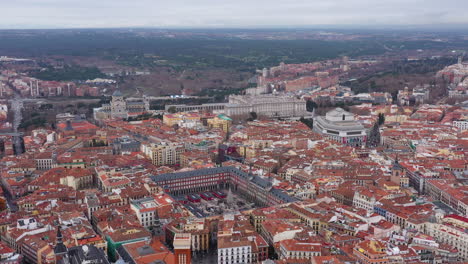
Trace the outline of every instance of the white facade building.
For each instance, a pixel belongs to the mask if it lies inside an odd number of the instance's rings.
[[[249,115],[251,112],[255,112],[259,116],[291,118],[292,117],[302,117],[312,114],[306,111],[306,101],[295,97],[276,95],[259,95],[255,96],[247,95],[231,95],[229,98],[229,103],[225,107],[225,114],[232,117]]]
[[[56,167],[57,165],[54,159],[52,158],[37,158],[39,159],[35,159],[36,169],[39,170],[49,170]]]
[[[292,239],[289,240],[285,240],[280,242],[280,259],[310,259],[315,256],[321,256],[321,243],[312,243],[305,241],[304,242]]]
[[[427,228],[427,234],[435,238],[437,242],[447,244],[454,247],[458,250],[458,254],[459,260],[468,261],[468,232],[467,234],[468,223],[467,219],[461,220],[454,219],[453,222],[451,218],[444,218],[441,223],[428,223]]]
[[[218,264],[252,263],[252,244],[250,240],[246,237],[241,237],[239,233],[238,235],[234,234],[233,236],[223,237],[218,238]]]
[[[135,212],[140,223],[143,227],[148,228],[155,226],[157,223],[158,218],[157,213],[157,204],[154,198],[144,198],[137,200],[133,200],[130,205],[131,205],[131,209]]]
[[[468,120],[456,120],[458,121],[453,121],[453,125],[463,131],[463,130],[467,130],[468,128]]]
[[[368,212],[372,212],[377,201],[373,195],[369,195],[369,191],[365,190],[363,192],[357,191],[354,193],[353,202],[353,207],[367,210]]]

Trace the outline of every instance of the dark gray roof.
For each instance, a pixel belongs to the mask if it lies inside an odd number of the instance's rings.
[[[78,246],[70,248],[66,256],[62,260],[57,263],[61,264],[81,264],[86,262],[93,263],[110,264],[103,250],[99,249],[92,245],[86,245],[82,246]]]
[[[123,96],[123,95],[120,90],[115,90],[113,94],[111,95],[114,96],[119,96],[117,97]]]
[[[143,256],[153,254],[157,252],[152,248],[152,247],[148,245],[144,245],[144,246],[137,248],[137,251],[140,256]]]
[[[265,189],[272,187],[272,183],[269,181],[257,176],[254,176],[251,181],[255,184]]]
[[[292,202],[299,201],[299,199],[290,196],[283,191],[278,189],[272,188],[272,190],[270,192],[275,196],[279,198],[283,201],[287,203]]]
[[[403,170],[403,167],[399,164],[398,160],[395,160],[394,164],[393,162],[392,170]]]
[[[229,166],[230,167],[223,167],[209,168],[183,172],[168,173],[162,174],[156,176],[152,176],[151,179],[157,183],[162,181],[179,179],[188,178],[205,175],[224,173],[228,172],[235,173],[242,177],[247,178],[248,178],[248,174],[233,167]]]
[[[293,202],[299,200],[295,198],[290,196],[283,191],[278,189],[272,188],[273,187],[271,182],[258,176],[253,176],[251,181],[248,173],[231,166],[225,167],[208,168],[184,172],[179,172],[162,174],[155,176],[151,176],[151,178],[156,184],[163,181],[181,179],[195,177],[199,176],[216,174],[221,173],[229,173],[237,175],[268,191],[280,199],[285,202]]]
[[[140,101],[127,101],[127,103],[126,101],[127,105],[140,105],[144,106],[145,104],[144,102]]]
[[[58,243],[54,248],[54,253],[57,254],[66,253],[67,251],[67,247],[62,243]]]

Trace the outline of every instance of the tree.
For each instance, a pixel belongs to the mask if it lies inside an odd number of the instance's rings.
[[[311,100],[307,100],[306,105],[306,110],[309,112],[313,112],[314,109],[318,107],[317,103],[315,103],[315,102]]]
[[[313,119],[306,119],[303,117],[301,117],[299,121],[303,123],[308,126],[308,127],[312,129],[313,127]]]
[[[177,111],[175,106],[172,106],[168,108],[168,112],[171,113],[176,113]]]
[[[366,146],[369,147],[375,147],[379,145],[380,143],[380,131],[378,123],[375,123],[371,130],[369,134],[368,141],[367,139]]]
[[[379,113],[378,116],[378,125],[380,126],[384,124],[385,122],[385,115],[383,113]]]
[[[256,112],[250,112],[250,117],[246,120],[250,121],[253,121],[257,119],[257,117],[258,117]]]

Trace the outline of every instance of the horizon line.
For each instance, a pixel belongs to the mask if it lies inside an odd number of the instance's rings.
[[[140,25],[130,26],[111,26],[107,27],[83,26],[67,26],[63,27],[43,26],[36,27],[32,26],[6,27],[0,27],[0,31],[15,30],[81,30],[86,29],[91,30],[120,29],[142,29],[165,30],[286,30],[284,29],[293,30],[419,30],[424,29],[425,31],[450,30],[463,30],[468,32],[468,23],[464,23],[462,24],[384,24],[380,25],[358,24],[327,24],[305,25],[269,25],[261,26],[255,25],[233,26],[225,25],[221,26],[217,25],[195,26],[144,26]]]

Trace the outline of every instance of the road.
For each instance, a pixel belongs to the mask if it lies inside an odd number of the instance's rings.
[[[7,204],[8,207],[11,212],[15,212],[18,211],[18,207],[15,202],[14,198],[12,196],[8,191],[4,189],[4,197],[6,198]]]
[[[18,133],[18,128],[21,123],[22,119],[22,115],[23,101],[24,100],[20,99],[18,95],[15,95],[15,97],[11,102],[11,108],[14,114],[13,123],[13,131],[14,133]],[[14,139],[15,153],[18,155],[22,153],[23,152],[22,145],[22,141],[20,136],[14,136],[13,141]]]
[[[13,84],[9,81],[5,82],[14,93],[14,99],[10,100],[11,102],[11,109],[13,112],[14,116],[12,124],[13,126],[13,132],[16,133],[18,132],[18,128],[21,123],[22,119],[23,100],[20,93]],[[15,149],[15,154],[18,155],[22,153],[23,153],[22,144],[22,138],[19,136],[14,136],[13,138]]]
[[[11,111],[13,111],[13,123],[12,121],[13,129],[13,134],[17,134],[13,136],[14,147],[16,155],[23,153],[22,144],[22,137],[18,132],[18,128],[21,123],[22,119],[23,99],[22,100],[19,93],[16,89],[12,89],[15,93],[14,99],[10,100],[11,104]],[[10,193],[4,187],[4,196],[6,199],[8,207],[11,212],[17,212],[18,208],[14,201],[14,199]],[[12,87],[11,83],[7,82],[10,87]]]

